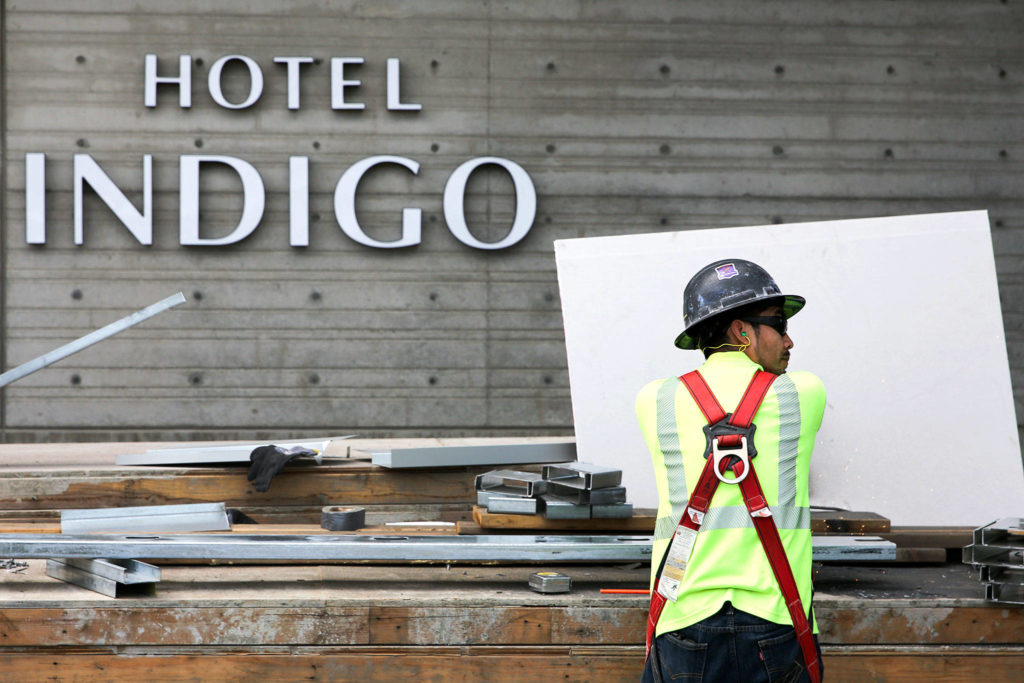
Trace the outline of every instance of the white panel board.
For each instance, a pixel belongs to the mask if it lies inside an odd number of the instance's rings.
[[[1024,481],[987,213],[969,212],[555,241],[579,461],[622,467],[630,501],[648,508],[658,503],[650,459],[635,420],[633,399],[645,382],[690,371],[703,361],[700,352],[676,350],[672,342],[682,327],[682,291],[691,275],[712,260],[736,257],[758,262],[774,276],[785,293],[802,294],[809,303],[790,323],[790,333],[795,343],[789,369],[814,371],[825,383],[829,399],[812,466],[811,504],[877,512],[898,525],[981,525],[1000,517],[1024,514]]]

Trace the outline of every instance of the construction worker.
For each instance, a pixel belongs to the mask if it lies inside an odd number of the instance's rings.
[[[788,319],[804,307],[805,298],[783,294],[771,276],[757,264],[740,259],[725,259],[701,268],[684,290],[684,331],[675,339],[677,348],[703,350],[705,361],[698,371],[725,413],[735,410],[757,369],[778,377],[764,376],[771,383],[753,419],[753,455],[749,460],[758,479],[791,569],[802,611],[807,614],[811,603],[811,543],[808,482],[812,450],[825,407],[824,384],[810,372],[786,373],[793,342],[787,331]],[[689,548],[679,549],[675,541],[667,559],[682,557],[683,570],[673,600],[667,599],[649,629],[649,653],[642,680],[779,681],[820,680],[820,650],[807,625],[800,647],[794,626],[798,620],[788,608],[774,571],[739,486],[718,483]],[[652,381],[638,393],[636,410],[642,433],[652,455],[660,502],[653,547],[652,596],[657,593],[655,578],[674,537],[679,538],[680,522],[704,469],[711,438],[704,432],[708,419],[680,377]]]

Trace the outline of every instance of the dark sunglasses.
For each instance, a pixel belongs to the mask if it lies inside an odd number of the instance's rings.
[[[743,321],[753,324],[759,324],[768,326],[778,332],[780,336],[786,336],[788,320],[785,316],[754,316],[750,317],[742,318]]]

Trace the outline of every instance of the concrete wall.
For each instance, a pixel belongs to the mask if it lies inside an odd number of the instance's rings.
[[[1020,195],[1024,124],[1024,9],[1018,1],[772,2],[650,0],[540,3],[227,0],[206,2],[5,0],[3,7],[2,341],[6,369],[181,289],[190,302],[3,390],[0,438],[7,441],[90,439],[267,438],[288,434],[445,435],[572,433],[571,414],[552,241],[559,238],[974,209],[990,210],[1017,403],[1024,401],[1024,262],[1024,202]],[[509,250],[475,251],[446,230],[441,195],[450,172],[467,159],[492,155],[511,159],[531,174],[539,202],[529,236]],[[230,155],[255,165],[266,187],[266,211],[254,235],[230,247],[181,247],[178,241],[180,155]],[[84,245],[73,244],[72,157],[88,153],[141,208],[143,154],[153,154],[154,244],[141,246],[90,189],[84,196]],[[343,235],[334,217],[334,185],[349,165],[377,153],[409,157],[422,164],[417,176],[395,167],[377,171],[361,183],[357,212],[367,233],[379,240],[396,239],[404,206],[423,210],[423,244],[393,251],[364,247]],[[467,221],[481,240],[498,241],[511,226],[515,198],[508,175],[492,167],[473,175],[466,201]],[[205,88],[212,63],[230,53],[256,59],[267,81],[260,102],[240,112],[218,107]],[[241,215],[239,183],[230,173],[203,173],[201,219],[208,235],[226,234]],[[176,69],[178,54],[193,55],[193,106],[180,110],[173,90],[161,90],[157,108],[143,106],[145,54],[158,54],[162,73]],[[25,237],[25,154],[47,154],[47,244],[27,245]],[[310,246],[288,247],[290,156],[310,157]],[[364,82],[349,98],[367,103],[364,112],[330,110],[331,57],[364,57],[352,75]],[[311,56],[321,61],[303,70],[301,110],[287,110],[285,70],[274,56]],[[423,104],[420,113],[386,110],[385,59],[401,58],[403,101]],[[248,81],[236,71],[225,73],[225,92],[237,102]],[[681,314],[681,291],[663,292],[667,315]],[[878,342],[927,344],[937,339]]]

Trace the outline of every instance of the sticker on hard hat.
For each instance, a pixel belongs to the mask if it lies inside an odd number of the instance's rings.
[[[728,279],[740,275],[733,262],[716,267],[715,269],[719,280]]]

